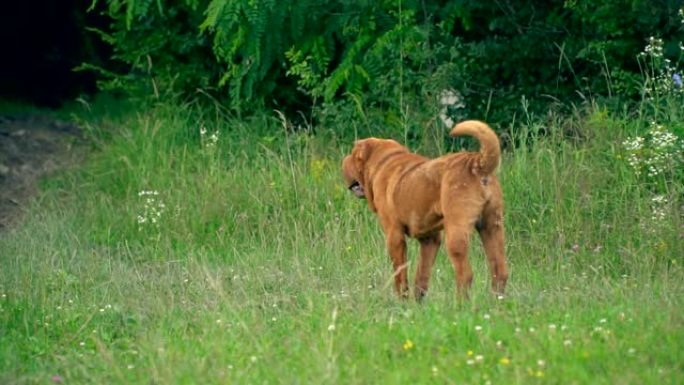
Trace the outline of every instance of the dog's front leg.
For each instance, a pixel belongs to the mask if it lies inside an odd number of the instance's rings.
[[[419,301],[427,294],[428,286],[436,254],[441,242],[441,237],[439,233],[438,234],[420,239],[420,256],[416,273],[415,282],[415,298]]]
[[[396,293],[403,299],[407,299],[409,294],[408,283],[408,270],[406,252],[406,241],[404,233],[399,229],[388,229],[386,232],[386,239],[388,251],[392,261],[393,265],[395,288]]]

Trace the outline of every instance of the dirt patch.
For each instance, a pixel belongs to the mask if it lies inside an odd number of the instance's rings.
[[[0,232],[5,231],[20,220],[30,199],[37,191],[37,184],[39,179],[71,164],[82,158],[82,152],[79,145],[82,141],[80,129],[72,123],[59,120],[42,114],[13,115],[0,115]]]

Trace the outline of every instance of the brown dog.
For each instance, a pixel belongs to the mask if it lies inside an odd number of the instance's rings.
[[[366,199],[371,210],[377,213],[386,236],[386,243],[393,264],[396,292],[403,298],[408,297],[408,287],[406,245],[405,236],[416,238],[420,243],[420,255],[415,280],[415,297],[420,300],[426,293],[435,256],[441,242],[441,229],[445,230],[447,253],[455,269],[458,292],[466,298],[473,274],[467,257],[470,234],[475,227],[478,231],[484,246],[492,278],[492,289],[499,294],[503,292],[508,276],[504,254],[503,211],[503,199],[500,185],[494,173],[500,161],[500,146],[498,138],[491,128],[483,122],[470,120],[457,124],[450,132],[451,136],[468,135],[476,137],[480,143],[480,153],[461,152],[430,159],[409,152],[407,148],[392,140],[372,138],[356,141],[350,155],[346,156],[342,163],[343,176],[349,188],[357,197]]]

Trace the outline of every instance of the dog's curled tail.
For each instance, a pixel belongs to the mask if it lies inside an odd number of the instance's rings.
[[[459,123],[454,126],[450,132],[450,136],[457,136],[466,135],[476,137],[480,143],[480,158],[479,163],[481,172],[485,175],[492,174],[498,166],[500,161],[500,143],[496,134],[486,123],[475,120],[468,120]]]

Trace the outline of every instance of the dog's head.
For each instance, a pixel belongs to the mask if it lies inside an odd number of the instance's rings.
[[[372,167],[371,157],[386,151],[392,150],[396,151],[398,150],[402,151],[406,149],[395,141],[375,138],[369,138],[356,141],[350,155],[346,156],[342,162],[342,172],[346,185],[354,194],[357,198],[367,198],[372,207],[372,192],[367,180],[369,167]]]
[[[345,181],[346,185],[350,191],[352,191],[357,198],[365,198],[365,195],[361,181],[363,177],[361,170],[356,166],[354,159],[354,154],[346,156],[343,160],[342,165],[342,169],[343,177]]]

